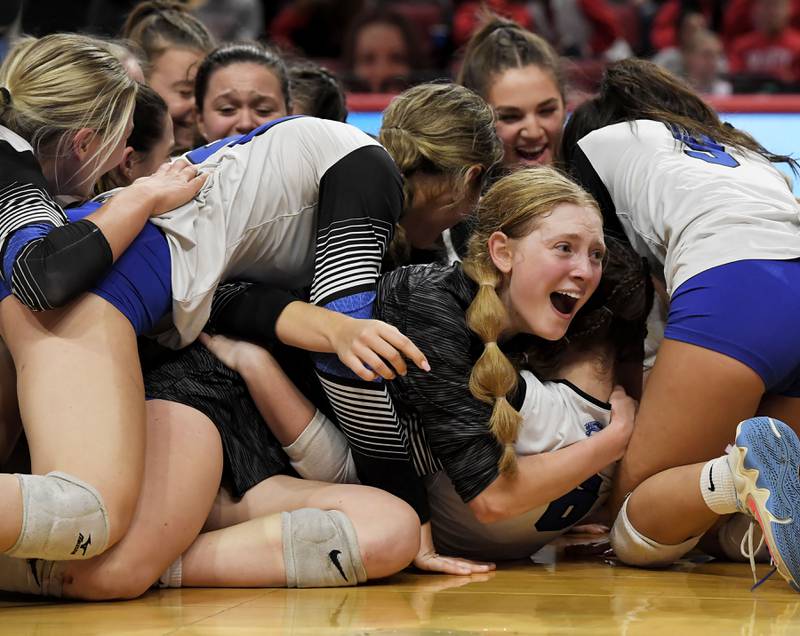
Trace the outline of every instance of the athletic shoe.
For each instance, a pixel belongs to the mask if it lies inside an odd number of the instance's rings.
[[[737,428],[735,444],[729,448],[728,462],[732,472],[740,509],[754,518],[760,526],[774,566],[796,591],[800,591],[800,474],[800,441],[792,429],[779,420],[765,417],[756,417],[741,422]]]

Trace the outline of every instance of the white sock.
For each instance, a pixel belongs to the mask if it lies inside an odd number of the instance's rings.
[[[159,578],[158,583],[158,588],[178,588],[182,587],[182,556],[179,556],[165,571]]]
[[[701,470],[700,487],[701,493],[706,504],[712,512],[721,515],[733,513],[738,511],[737,496],[733,477],[725,454],[706,463]]]

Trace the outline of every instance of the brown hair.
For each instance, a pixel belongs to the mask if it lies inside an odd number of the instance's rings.
[[[169,48],[176,47],[207,53],[213,49],[215,45],[213,37],[202,23],[188,12],[181,3],[168,0],[147,0],[136,5],[127,17],[122,30],[122,37],[133,41],[141,47],[150,64]],[[145,74],[149,77],[150,68],[145,68]]]
[[[457,82],[473,90],[486,99],[493,83],[501,73],[507,70],[533,65],[550,74],[560,93],[565,101],[565,79],[558,55],[547,41],[512,21],[492,14],[487,14],[486,21],[480,29],[472,35],[467,45]]]
[[[771,162],[788,162],[796,174],[798,169],[796,161],[791,157],[770,152],[748,134],[722,122],[716,112],[682,80],[654,64],[648,61],[631,58],[609,65],[602,80],[598,96],[586,102],[576,109],[565,128],[562,144],[562,153],[565,165],[570,166],[579,140],[591,131],[616,123],[641,119],[658,121],[696,138],[707,137],[722,145],[758,153]]]

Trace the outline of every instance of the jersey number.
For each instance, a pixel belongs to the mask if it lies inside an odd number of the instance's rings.
[[[598,499],[600,488],[602,484],[602,478],[598,475],[594,475],[582,483],[575,489],[551,503],[536,523],[535,528],[539,531],[543,532],[560,531],[574,524],[586,515]]]
[[[689,135],[684,131],[675,126],[671,126],[671,131],[675,139],[681,142],[689,148],[683,152],[690,157],[699,159],[708,163],[734,168],[740,165],[736,159],[726,152],[724,147],[705,135],[701,136],[700,140]]]

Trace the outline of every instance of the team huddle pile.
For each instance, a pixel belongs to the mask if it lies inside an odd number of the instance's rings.
[[[174,145],[167,107],[156,93],[132,79],[110,45],[78,34],[20,41],[0,67],[0,335],[7,350],[3,372],[4,440],[15,439],[17,407],[30,450],[30,474],[0,474],[0,590],[88,600],[137,597],[153,586],[355,586],[409,567],[453,574],[485,573],[499,561],[526,557],[577,524],[606,519],[616,557],[634,567],[665,567],[699,545],[719,558],[769,560],[794,588],[800,583],[800,441],[800,339],[793,318],[800,313],[800,206],[774,162],[787,161],[723,122],[686,85],[647,61],[627,60],[609,66],[598,95],[579,106],[567,122],[557,58],[540,38],[498,18],[472,36],[459,83],[421,84],[402,93],[387,108],[377,140],[341,121],[282,113],[246,132],[235,130],[158,167]],[[497,89],[505,82],[539,87],[534,113],[508,107]],[[652,368],[644,379],[644,336],[663,310],[666,325]],[[230,66],[212,53],[198,82]],[[130,144],[138,132],[149,139],[146,150]],[[117,188],[93,197],[98,181]]]

